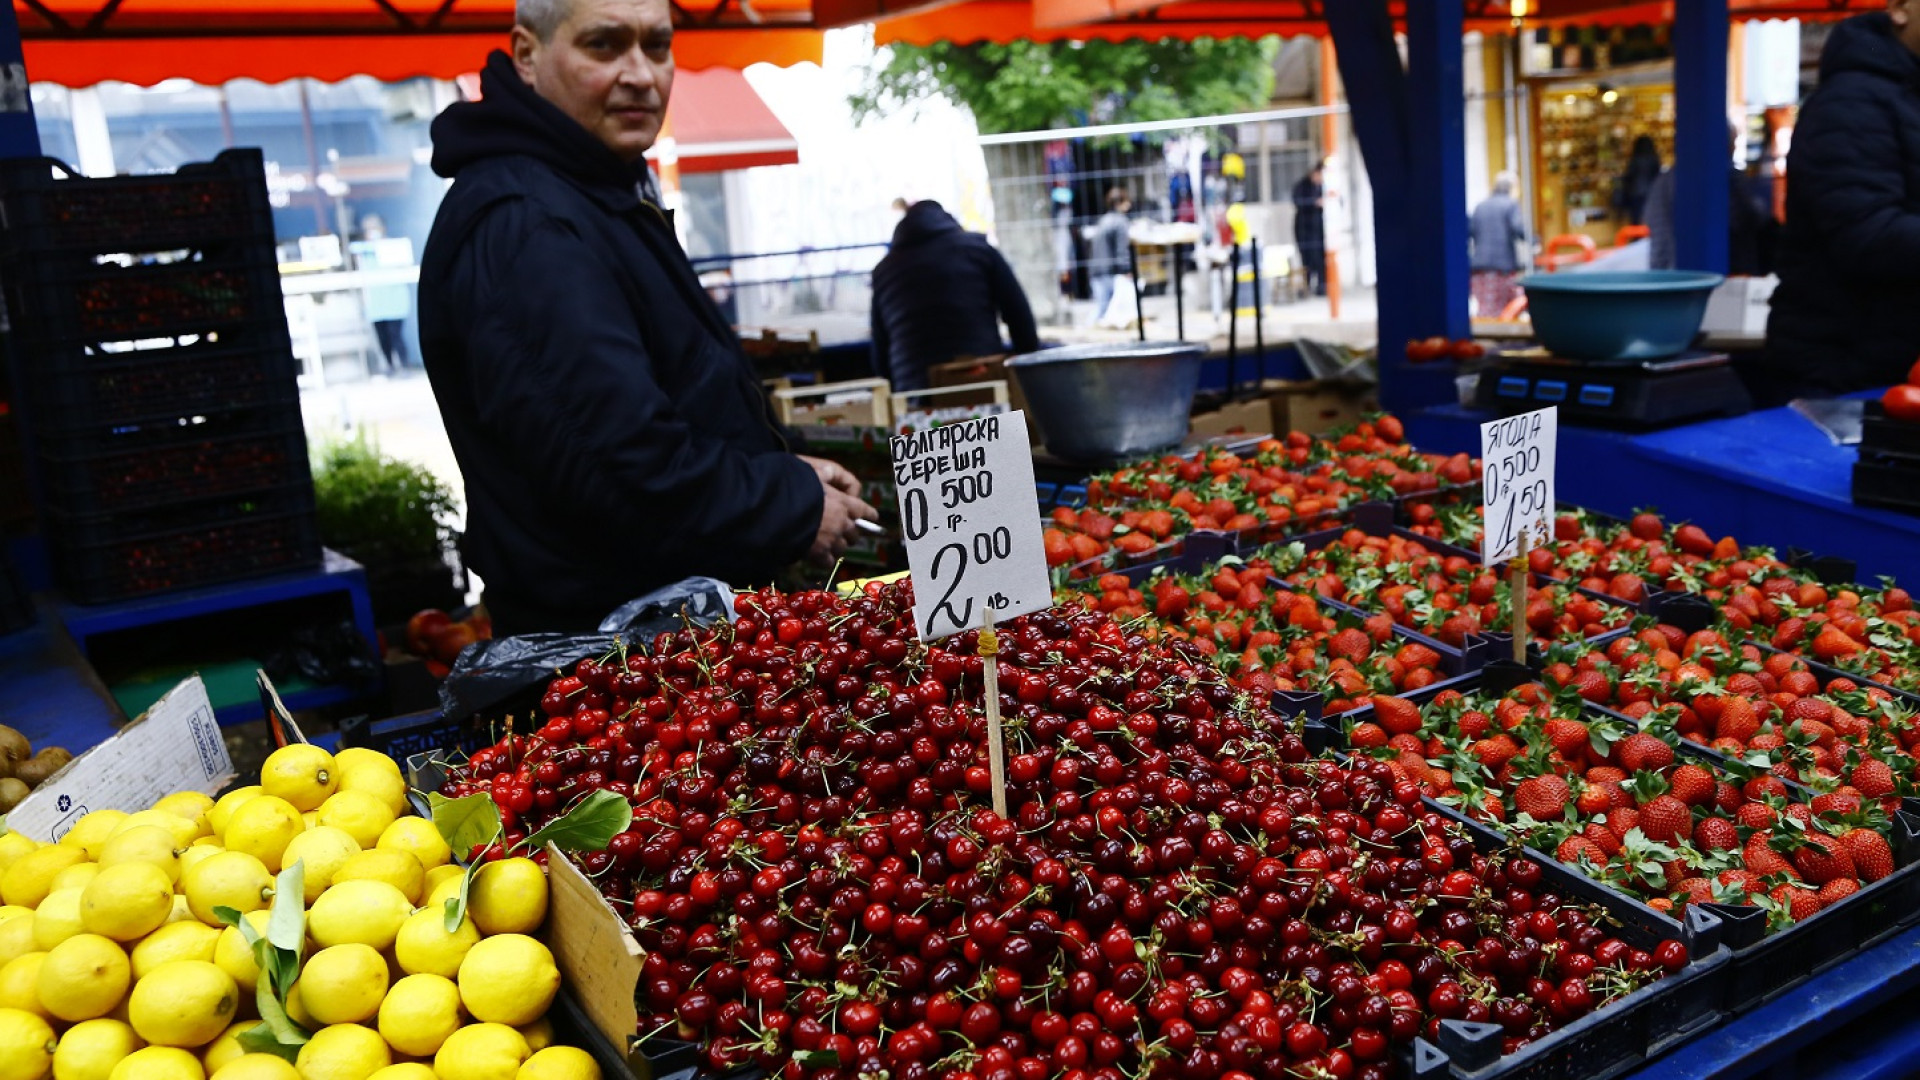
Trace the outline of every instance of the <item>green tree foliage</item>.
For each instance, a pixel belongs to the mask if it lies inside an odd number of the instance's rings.
[[[884,63],[876,65],[851,100],[856,120],[938,96],[970,109],[982,134],[1027,131],[1089,123],[1126,123],[1238,112],[1261,107],[1270,99],[1278,38],[1254,40],[1242,38],[1146,41],[1030,42],[889,46]]]

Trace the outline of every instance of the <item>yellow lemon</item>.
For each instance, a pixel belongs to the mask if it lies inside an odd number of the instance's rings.
[[[165,924],[173,909],[173,884],[164,871],[148,862],[130,862],[107,867],[82,891],[81,918],[87,930],[123,942],[135,941]]]
[[[16,860],[0,878],[0,897],[8,904],[36,908],[51,891],[54,877],[69,867],[90,860],[87,852],[78,846],[57,844],[41,848]]]
[[[395,812],[381,799],[361,791],[346,790],[333,795],[318,808],[316,818],[318,825],[341,828],[354,838],[363,849],[374,847],[385,829],[395,821]]]
[[[356,769],[341,772],[339,792],[354,792],[376,798],[396,816],[404,814],[409,810],[406,782],[397,772],[363,766]]]
[[[167,923],[190,922],[199,922],[192,913],[191,908],[184,894],[176,892],[168,918]]]
[[[101,864],[88,862],[74,865],[59,872],[53,879],[50,894],[68,888],[84,888],[102,869]]]
[[[530,1049],[536,1053],[554,1043],[554,1033],[550,1020],[545,1016],[531,1024],[519,1026],[518,1029],[526,1040]]]
[[[378,1070],[392,1064],[391,1053],[385,1041],[372,1029],[355,1024],[336,1024],[319,1029],[299,1051],[296,1063],[301,1080],[365,1080]]]
[[[233,979],[212,963],[188,960],[161,965],[135,983],[128,1003],[132,1027],[148,1042],[156,1045],[192,1048],[202,1047],[216,1038],[232,1023],[238,1006],[238,991]]]
[[[108,1080],[113,1068],[123,1059],[144,1045],[132,1028],[122,1021],[99,1017],[76,1024],[61,1036],[52,1061],[54,1080]]]
[[[428,868],[424,880],[424,888],[430,902],[434,893],[447,881],[453,881],[457,883],[464,873],[464,868],[456,864],[449,863]],[[6,908],[0,907],[0,913]]]
[[[335,752],[334,759],[336,769],[342,776],[369,767],[388,772],[397,777],[402,775],[400,765],[391,757],[378,751],[362,747],[346,747]]]
[[[169,1046],[148,1046],[133,1052],[119,1062],[109,1075],[109,1080],[206,1080],[206,1074],[198,1059],[186,1050]]]
[[[85,851],[89,859],[97,859],[102,845],[129,815],[123,811],[112,809],[104,809],[90,812],[82,816],[67,833],[60,838],[60,844],[77,847]]]
[[[0,905],[0,924],[19,917],[33,914],[33,909],[14,905]],[[94,864],[81,864],[85,866]]]
[[[17,859],[39,848],[40,844],[22,834],[10,831],[0,834],[0,875]]]
[[[424,871],[418,859],[408,852],[374,848],[352,855],[335,872],[333,880],[339,882],[354,880],[373,880],[384,881],[400,890],[411,904],[417,904],[422,897],[424,886]]]
[[[426,901],[422,906],[437,908],[444,906],[445,901],[454,898],[458,895],[462,874],[445,875],[441,880],[428,886]]]
[[[184,848],[200,835],[198,828],[192,822],[175,815],[151,809],[130,814],[118,824],[108,840],[136,828],[152,826],[166,830],[175,840],[174,848]],[[104,843],[100,853],[94,856],[97,862],[104,854],[105,847]]]
[[[241,990],[251,993],[255,990],[259,973],[251,948],[240,928],[230,926],[219,930],[213,953],[212,962],[229,976]],[[243,914],[242,918],[260,936],[265,937],[270,913],[264,908]]]
[[[196,960],[214,962],[216,947],[222,932],[193,920],[167,923],[135,944],[130,953],[132,975],[138,979],[161,964],[178,960]]]
[[[0,1008],[0,1077],[34,1080],[47,1076],[51,1068],[56,1046],[54,1034],[46,1019],[36,1014],[10,1008]]]
[[[403,893],[386,881],[354,880],[334,884],[311,905],[308,915],[308,934],[323,947],[356,942],[383,951],[392,946],[400,927],[414,911]]]
[[[323,949],[309,958],[300,976],[302,999],[311,1015],[322,1024],[346,1024],[359,1023],[376,1015],[388,988],[388,970],[386,962],[378,951],[364,944],[350,943]]]
[[[85,891],[79,887],[53,891],[36,909],[33,924],[33,939],[35,948],[40,951],[47,951],[66,939],[83,932],[85,928],[81,916],[81,901]]]
[[[532,1054],[521,1067],[515,1080],[602,1080],[602,1072],[592,1057],[584,1050],[568,1046],[550,1046]]]
[[[541,926],[548,908],[548,885],[545,873],[537,863],[527,858],[509,858],[486,864],[476,875],[469,893],[469,911],[483,935],[510,934],[531,934]]]
[[[431,1057],[449,1037],[463,1025],[462,1004],[458,989],[451,980],[437,975],[408,975],[394,985],[378,1008],[378,1027],[381,1035],[394,1050],[413,1057]]]
[[[306,901],[309,905],[333,882],[336,871],[352,856],[360,852],[361,846],[351,835],[338,828],[322,826],[308,830],[293,838],[281,856],[285,864],[303,863],[303,887]]]
[[[211,1075],[209,1080],[302,1080],[300,1073],[293,1065],[278,1057],[262,1053],[250,1053],[229,1062]]]
[[[383,831],[376,845],[378,849],[403,851],[413,855],[427,871],[447,865],[452,854],[449,846],[436,827],[428,819],[412,816],[399,817]]]
[[[539,941],[521,934],[503,934],[484,938],[469,950],[458,971],[458,983],[464,1005],[477,1020],[513,1025],[529,1024],[546,1013],[562,981],[550,950]]]
[[[0,966],[18,957],[37,950],[35,927],[37,916],[30,912],[27,916],[14,918],[0,924]]]
[[[265,795],[283,799],[300,811],[316,810],[337,789],[337,781],[333,757],[325,749],[309,744],[293,744],[279,748],[268,756],[261,769],[261,788]]]
[[[218,798],[208,813],[208,821],[216,837],[224,835],[228,823],[234,810],[245,802],[261,794],[261,788],[257,785],[249,785],[228,792]]]
[[[408,974],[431,974],[451,979],[456,977],[461,963],[472,946],[481,940],[480,933],[470,918],[463,918],[457,930],[450,934],[444,929],[444,909],[437,905],[424,908],[409,917],[398,932],[394,947],[395,956],[401,968]]]
[[[212,797],[198,791],[180,791],[164,797],[154,804],[153,810],[174,814],[194,823],[198,832],[203,836],[212,833],[210,814],[216,803]]]
[[[224,847],[214,842],[209,838],[202,838],[178,854],[178,861],[182,876],[195,865],[225,851]]]
[[[52,1015],[39,1000],[38,983],[39,972],[47,956],[46,952],[30,952],[9,962],[0,969],[0,1008],[17,1009],[52,1019]]]
[[[68,939],[47,953],[38,973],[37,984],[40,1001],[54,1017],[70,1022],[93,1019],[107,1015],[120,1002],[132,980],[128,956],[118,943],[95,934],[82,934]]]
[[[150,863],[167,873],[170,881],[177,881],[181,870],[178,852],[183,849],[176,846],[174,835],[158,825],[144,825],[118,832],[103,845],[99,863],[103,869],[126,862],[141,861]]]
[[[247,1054],[247,1050],[239,1042],[238,1036],[256,1026],[257,1021],[247,1020],[234,1022],[219,1036],[203,1049],[200,1056],[203,1066],[210,1075],[218,1071],[222,1066]]]
[[[224,836],[224,844],[230,851],[251,854],[271,873],[277,873],[282,867],[283,853],[294,837],[306,830],[298,810],[284,800],[271,795],[263,794],[247,801],[234,811]]]
[[[520,1066],[531,1054],[522,1036],[510,1026],[494,1023],[478,1023],[462,1027],[446,1040],[434,1057],[434,1072],[439,1080],[514,1080]]]
[[[402,1063],[391,1065],[372,1074],[367,1080],[439,1080],[431,1066],[419,1063]]]
[[[182,875],[181,888],[195,917],[209,926],[223,926],[213,909],[217,907],[230,907],[242,913],[260,909],[267,904],[274,878],[259,858],[246,852],[224,851],[195,864]]]

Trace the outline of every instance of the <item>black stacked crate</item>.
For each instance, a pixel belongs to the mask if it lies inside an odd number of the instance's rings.
[[[320,551],[293,358],[284,312],[265,171],[259,150],[231,150],[168,175],[83,179],[50,158],[0,161],[0,265],[53,568],[66,595],[81,602],[104,602],[318,564]]]
[[[1864,407],[1861,439],[1853,475],[1853,493],[1856,504],[1887,508],[1920,515],[1920,424],[1889,418],[1878,401],[1868,401]]]

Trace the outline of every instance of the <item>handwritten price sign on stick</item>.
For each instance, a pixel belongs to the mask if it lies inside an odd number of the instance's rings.
[[[1483,462],[1483,565],[1491,565],[1522,555],[1521,533],[1526,533],[1532,548],[1549,544],[1556,502],[1554,481],[1557,450],[1557,408],[1552,407],[1481,424],[1481,455]]]
[[[985,607],[993,606],[996,621],[1051,607],[1052,598],[1035,500],[1032,459],[1024,414],[1013,411],[890,438],[899,506],[915,590],[915,622],[924,642],[983,626]]]

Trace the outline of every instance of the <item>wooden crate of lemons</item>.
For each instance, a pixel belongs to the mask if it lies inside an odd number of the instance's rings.
[[[548,908],[546,876],[531,859],[487,863],[473,878],[463,919],[448,933],[443,902],[457,894],[464,874],[433,822],[408,814],[405,783],[395,762],[374,751],[294,745],[270,755],[258,786],[234,790],[217,801],[197,792],[176,793],[135,814],[101,810],[84,816],[58,843],[44,845],[12,832],[0,841],[0,1080],[584,1080],[601,1074],[584,1050],[555,1045],[545,1014],[562,980],[549,949],[534,937]],[[270,934],[275,905],[275,886],[296,878],[304,905],[304,932],[293,930],[298,977],[280,999],[258,992],[262,978],[252,941]],[[274,1040],[261,1011],[284,1011],[302,1044]]]

